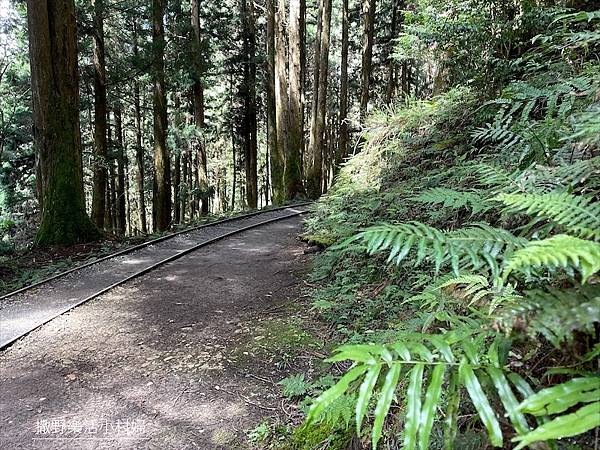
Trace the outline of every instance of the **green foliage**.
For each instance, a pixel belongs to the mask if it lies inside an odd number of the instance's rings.
[[[512,441],[519,442],[515,450],[523,448],[533,442],[564,438],[577,435],[600,426],[600,380],[600,376],[590,376],[582,378],[574,378],[562,384],[544,389],[524,400],[518,407],[520,411],[537,416],[556,416],[534,430],[522,436],[515,437]],[[575,406],[580,407],[575,412],[567,413]]]
[[[560,193],[538,194],[500,194],[496,199],[508,206],[507,211],[512,212],[521,211],[533,216],[549,220],[558,224],[570,233],[582,238],[600,239],[600,203],[596,203],[592,197],[586,196],[575,196],[570,193]]]
[[[525,247],[517,251],[507,262],[503,272],[504,280],[514,271],[520,271],[532,276],[532,268],[543,267],[547,269],[562,268],[568,270],[577,269],[581,274],[583,284],[600,269],[600,244],[575,237],[566,235],[557,235],[547,239],[532,242]]]
[[[517,302],[512,303],[500,317],[499,321],[505,329],[510,330],[519,322],[526,322],[528,326],[528,332],[533,336],[540,334],[556,347],[560,348],[565,342],[573,341],[575,331],[591,335],[594,333],[594,326],[600,316],[600,288],[594,284],[567,289],[550,288],[545,290],[539,289],[525,291],[523,297]]]
[[[290,398],[301,396],[306,394],[311,386],[312,385],[304,380],[304,374],[296,374],[282,380],[277,384],[283,386],[283,396]]]
[[[467,208],[471,210],[474,215],[489,210],[493,205],[487,198],[483,198],[481,194],[477,192],[472,192],[458,191],[451,189],[439,187],[430,189],[410,199],[419,202],[433,204],[438,204],[445,208],[450,208],[454,209]]]
[[[477,354],[483,344],[453,332],[445,335],[405,335],[402,340],[388,346],[376,345],[352,345],[341,347],[329,361],[335,362],[349,359],[356,364],[343,378],[344,383],[339,383],[323,393],[313,402],[307,418],[309,424],[318,420],[323,407],[350,390],[358,390],[355,412],[358,433],[365,416],[366,406],[372,398],[376,398],[372,435],[372,444],[375,449],[382,435],[382,425],[396,394],[401,373],[409,380],[404,390],[405,406],[404,448],[428,449],[432,427],[438,416],[436,411],[443,406],[441,398],[445,398],[446,433],[451,433],[457,422],[451,418],[457,413],[452,399],[458,392],[459,386],[464,386],[481,420],[487,429],[492,445],[502,446],[503,438],[499,423],[490,401],[483,389],[481,380],[490,376],[498,393],[504,400],[506,412],[521,434],[529,430],[526,420],[519,408],[513,390],[502,371],[498,367],[497,347],[491,346],[487,366]],[[442,396],[442,387],[448,377],[452,380]],[[373,388],[379,384],[376,396]]]
[[[509,63],[515,80],[498,89],[495,99],[485,95],[486,88],[474,89],[481,97],[473,101],[473,91],[453,90],[428,102],[409,102],[401,109],[376,114],[369,123],[363,150],[342,169],[337,184],[319,204],[308,230],[326,231],[338,241],[317,260],[318,281],[325,285],[316,291],[315,308],[341,328],[349,342],[337,349],[330,362],[352,364],[339,381],[314,399],[307,418],[310,424],[324,419],[327,408],[339,398],[354,399],[354,419],[360,438],[370,438],[371,445],[410,448],[454,448],[460,437],[471,430],[487,435],[488,443],[500,447],[512,441],[519,449],[544,440],[554,449],[553,440],[574,436],[574,442],[586,442],[586,435],[599,421],[590,411],[598,406],[598,377],[592,374],[599,349],[594,348],[600,314],[598,275],[600,268],[600,168],[597,111],[600,74],[590,55],[598,48],[598,12],[563,12],[548,8],[540,19],[545,28],[528,50]],[[430,22],[448,6],[426,3],[432,7],[407,28],[412,35],[400,43],[403,62],[416,57],[404,43],[444,42],[440,29],[451,33],[452,25],[472,15],[452,16],[443,26]],[[533,7],[523,14],[527,21],[537,10]],[[467,425],[457,417],[475,417]]]
[[[405,224],[393,225],[384,225],[372,227],[358,234],[356,238],[363,241],[367,247],[367,251],[371,254],[382,251],[389,250],[388,261],[400,264],[413,250],[415,255],[414,266],[418,266],[425,260],[433,263],[437,273],[444,265],[450,265],[457,275],[462,268],[480,269],[486,265],[494,274],[498,274],[499,266],[497,260],[503,255],[510,255],[516,250],[525,246],[527,240],[515,236],[509,231],[482,223],[452,231],[444,232],[419,222],[410,222]]]

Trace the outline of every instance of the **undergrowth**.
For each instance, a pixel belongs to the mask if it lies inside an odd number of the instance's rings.
[[[596,57],[600,40],[600,13],[555,13],[545,34],[535,37],[533,48],[512,63],[515,76],[494,99],[471,87],[455,88],[431,100],[411,101],[393,110],[373,114],[365,126],[363,150],[345,164],[332,189],[317,205],[307,224],[307,234],[332,245],[318,258],[312,275],[314,306],[323,319],[335,325],[343,344],[329,360],[341,374],[333,386],[315,390],[305,426],[316,426],[331,419],[331,408],[348,408],[332,422],[341,430],[353,426],[360,441],[375,448],[484,448],[488,446],[511,448],[593,448],[600,422],[600,378],[598,374],[600,303],[600,138],[600,71]]]

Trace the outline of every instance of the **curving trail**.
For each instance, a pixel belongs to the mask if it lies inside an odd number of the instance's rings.
[[[105,258],[98,261],[67,272],[64,276],[53,277],[46,282],[39,283],[30,288],[26,288],[0,298],[0,349],[7,347],[20,338],[50,320],[124,283],[213,242],[261,225],[301,214],[306,210],[301,207],[287,207],[246,215],[202,226],[154,240]]]
[[[296,236],[301,229],[301,218],[297,216],[248,230],[191,253],[121,286],[49,322],[0,353],[0,448],[106,449],[137,448],[160,449],[245,449],[245,431],[257,425],[263,417],[281,414],[278,381],[288,373],[285,365],[279,364],[284,356],[260,350],[272,336],[272,325],[284,319],[276,314],[299,297],[299,272],[306,270],[307,258]],[[312,345],[301,338],[299,348]],[[285,312],[291,321],[296,312]]]

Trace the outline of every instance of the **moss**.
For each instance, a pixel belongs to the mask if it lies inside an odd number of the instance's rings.
[[[278,360],[284,361],[292,358],[296,355],[303,349],[311,348],[316,349],[320,349],[324,346],[314,336],[303,328],[299,319],[295,318],[284,320],[276,319],[278,320],[261,321],[246,329],[244,339],[233,352],[233,356],[238,362],[242,362],[247,359],[252,359],[256,356],[265,357],[271,357],[276,356]]]
[[[330,235],[324,233],[320,233],[309,233],[301,235],[302,240],[310,244],[314,244],[323,247],[328,247],[332,245],[336,242],[334,237]]]
[[[320,448],[324,448],[324,444],[327,444],[327,450],[344,450],[348,448],[353,436],[351,429],[343,430],[337,428],[327,423],[323,422],[309,426],[304,425],[295,429],[288,441],[279,448],[279,450],[312,450]]]

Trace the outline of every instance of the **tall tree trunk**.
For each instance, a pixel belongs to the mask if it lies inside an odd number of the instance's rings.
[[[146,208],[144,184],[145,169],[144,160],[144,149],[142,143],[142,123],[139,80],[134,79],[134,113],[136,144],[136,163],[137,167],[136,176],[136,186],[138,201],[138,210],[141,232],[145,234],[148,233],[146,217]],[[134,56],[137,60],[139,56],[138,43],[138,30],[137,21],[134,21],[134,26],[133,49]]]
[[[173,223],[183,223],[183,220],[181,220],[181,205],[182,201],[181,194],[181,189],[182,185],[181,180],[181,159],[182,161],[181,152],[177,149],[174,162],[174,168],[175,170],[173,183],[174,185],[174,212]]]
[[[187,167],[188,191],[188,199],[190,210],[190,220],[193,221],[196,216],[196,206],[197,202],[196,199],[196,195],[190,193],[195,189],[194,182],[195,177],[194,173],[193,154],[193,148],[191,148],[187,155],[188,162]]]
[[[165,41],[164,22],[165,0],[153,0],[153,43],[154,59],[153,66],[154,88],[154,195],[153,207],[155,224],[158,231],[164,231],[168,229],[171,221],[171,207],[170,164],[169,153],[166,140],[167,136],[167,107],[166,88],[164,68],[164,55]]]
[[[270,174],[273,193],[273,203],[278,204],[282,203],[285,198],[285,191],[283,183],[284,161],[284,156],[278,147],[276,100],[276,88],[275,81],[276,77],[275,60],[275,13],[274,0],[266,0],[266,51],[267,55],[266,64],[266,70],[267,136],[267,150],[270,161]]]
[[[388,72],[386,92],[386,104],[390,104],[396,92],[397,78],[396,64],[393,58],[393,52],[397,33],[398,13],[400,0],[392,0],[392,15],[390,29],[390,36],[388,44]]]
[[[187,182],[187,173],[188,169],[187,164],[189,151],[185,151],[181,156],[181,174],[182,186],[180,194],[180,202],[181,200],[180,210],[179,223],[186,223],[186,209],[188,198],[189,186]]]
[[[79,115],[79,95],[77,57],[77,42],[74,0],[28,0],[27,2],[34,126],[35,143],[40,165],[39,173],[41,177],[42,219],[36,238],[37,245],[63,245],[89,241],[98,237],[99,233],[86,213],[83,182],[82,156]]]
[[[235,130],[235,126],[233,122],[234,121],[230,121],[230,136],[232,148],[232,175],[233,179],[232,184],[231,211],[235,210],[236,193],[237,181],[237,157],[236,153]],[[231,72],[229,79],[230,104],[229,108],[232,113],[234,110],[234,95],[233,93],[234,89],[233,72]]]
[[[361,83],[361,92],[360,113],[361,121],[365,118],[367,113],[370,96],[370,82],[372,70],[372,58],[374,35],[374,25],[376,5],[376,0],[363,0],[362,8],[363,18],[363,37],[362,60]]]
[[[323,156],[324,146],[324,137],[326,121],[327,91],[328,81],[329,47],[331,18],[332,4],[332,0],[321,0],[319,6],[319,18],[320,28],[317,32],[318,39],[315,44],[315,54],[319,57],[314,61],[317,66],[314,73],[312,117],[309,150],[309,156],[311,157],[310,168],[307,179],[309,184],[309,196],[312,198],[317,198],[321,195],[322,189]]]
[[[203,78],[202,55],[202,40],[200,24],[200,0],[191,0],[191,21],[193,33],[193,84],[192,88],[194,108],[194,120],[197,131],[197,135],[194,141],[195,151],[197,154],[199,172],[198,177],[199,187],[204,195],[202,202],[201,209],[201,214],[207,214],[208,210],[209,200],[207,195],[208,191],[208,185],[207,162],[206,151],[202,137],[202,131],[205,125],[204,110],[204,91]]]
[[[93,56],[94,70],[94,149],[93,172],[92,205],[91,219],[99,229],[104,229],[105,201],[105,195],[107,179],[107,163],[106,159],[107,151],[106,125],[107,107],[106,81],[105,60],[104,29],[104,0],[93,0],[94,12],[93,40],[94,44]]]
[[[193,197],[192,204],[192,210],[194,214],[198,213],[202,213],[201,209],[200,192],[200,184],[199,155],[197,151],[194,151],[191,156],[191,161],[192,165],[190,166],[192,170],[193,180],[193,189],[195,193]]]
[[[285,0],[278,0],[278,6],[275,18],[276,35],[275,38],[275,87],[276,119],[277,141],[276,152],[272,152],[272,161],[273,171],[275,171],[274,165],[283,162],[282,171],[282,181],[283,199],[275,198],[275,202],[278,203],[287,199],[287,181],[285,177],[287,163],[286,158],[289,153],[288,146],[289,119],[288,110],[289,105],[288,92],[288,77],[287,68],[288,62],[286,48],[286,37],[285,33],[286,25],[285,21],[286,15],[286,4]],[[275,186],[274,194],[278,193]]]
[[[107,189],[105,215],[105,227],[114,233],[117,227],[116,222],[116,209],[115,178],[116,176],[114,162],[115,164],[115,159],[111,124],[109,120],[107,120],[107,138],[109,151],[107,157],[107,172],[108,176],[107,183]],[[110,112],[108,117],[110,120]]]
[[[119,235],[124,235],[126,231],[126,208],[125,185],[125,152],[123,134],[122,116],[121,107],[117,106],[113,111],[115,122],[116,148],[117,171],[116,190],[117,200],[116,204],[117,214],[117,231]]]
[[[347,121],[348,107],[348,64],[349,42],[349,0],[342,0],[342,21],[341,64],[340,87],[340,109],[339,132],[339,145],[337,166],[348,155],[348,125]]]
[[[245,171],[246,177],[246,202],[249,208],[257,208],[258,202],[257,159],[257,122],[256,99],[256,65],[255,61],[256,43],[256,33],[253,0],[242,0],[242,9],[244,33],[244,85],[242,91],[244,99],[244,115],[243,126],[244,148]]]
[[[302,192],[301,155],[304,145],[302,90],[302,61],[303,35],[302,28],[303,24],[301,0],[290,0],[289,6],[289,123],[288,153],[286,155],[285,171],[286,191],[287,198],[291,199]]]
[[[130,186],[130,166],[128,157],[125,154],[124,162],[125,160],[125,183],[124,188],[125,188],[126,214],[126,224],[127,222],[126,233],[128,235],[133,235],[133,228],[132,224],[131,215],[132,207],[131,209]]]
[[[174,115],[175,119],[174,126],[177,131],[176,134],[175,146],[174,169],[173,188],[174,208],[173,223],[183,223],[184,221],[180,220],[181,210],[181,202],[182,204],[181,195],[182,190],[181,175],[182,144],[180,137],[180,131],[182,126],[181,101],[180,95],[178,92],[174,97]]]

